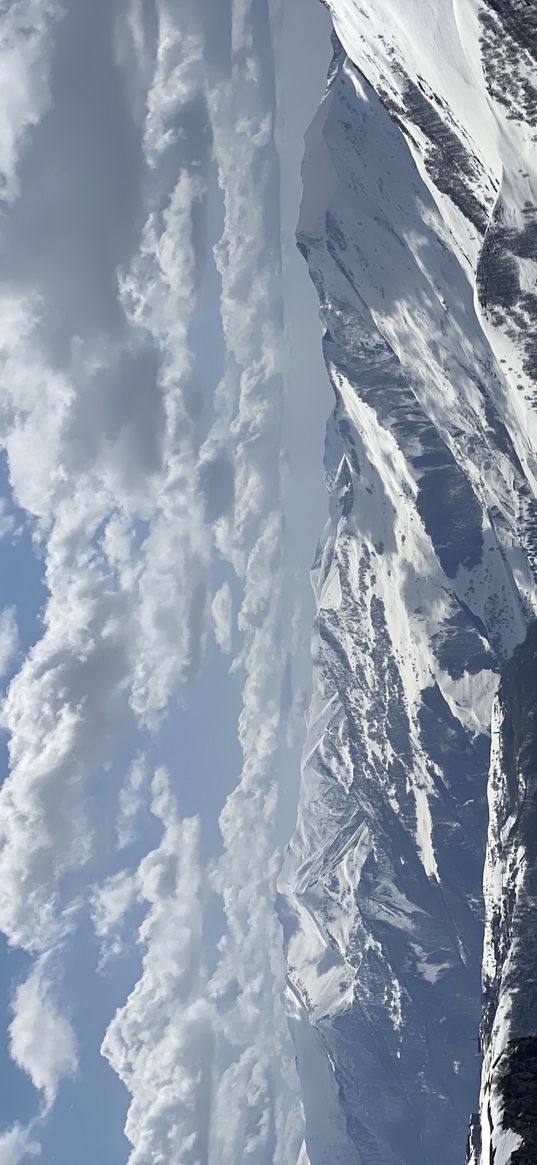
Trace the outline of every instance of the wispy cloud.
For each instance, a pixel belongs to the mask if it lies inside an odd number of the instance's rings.
[[[0,612],[0,677],[5,675],[11,666],[17,653],[19,645],[19,634],[15,608],[9,607]]]
[[[225,654],[230,654],[232,643],[232,629],[233,607],[231,588],[227,581],[218,589],[213,598],[211,606],[215,638],[218,645]]]
[[[35,1140],[31,1131],[18,1124],[0,1135],[0,1165],[18,1165],[22,1162],[39,1157],[41,1152],[40,1144]]]
[[[136,825],[139,814],[145,803],[148,775],[147,765],[144,756],[137,756],[130,766],[126,780],[120,791],[118,801],[118,812],[116,824],[116,832],[119,850],[124,849],[136,839]]]
[[[0,540],[4,538],[8,535],[14,533],[15,529],[15,520],[13,515],[9,512],[6,500],[5,498],[0,498]]]

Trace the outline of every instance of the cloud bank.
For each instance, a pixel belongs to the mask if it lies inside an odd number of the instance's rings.
[[[111,5],[98,1],[57,14],[51,5],[36,5],[28,38],[15,5],[9,51],[21,83],[0,154],[6,177],[7,274],[0,287],[0,443],[6,457],[12,494],[32,530],[48,593],[41,633],[10,684],[2,711],[11,769],[0,791],[0,927],[10,943],[33,955],[33,967],[12,998],[11,1054],[50,1108],[63,1079],[77,1075],[79,1057],[71,1017],[59,1002],[64,963],[83,919],[92,919],[102,972],[132,941],[132,919],[144,912],[136,932],[141,964],[138,982],[105,1031],[101,1051],[131,1096],[126,1129],[132,1165],[172,1160],[180,1165],[295,1164],[303,1139],[294,1055],[280,999],[284,972],[274,898],[278,870],[278,763],[283,745],[282,700],[285,666],[282,463],[282,327],[278,160],[275,146],[270,11],[267,0],[213,3],[124,0]],[[151,811],[162,838],[132,869],[131,848],[138,846],[149,771],[139,743],[157,735],[182,686],[196,682],[211,625],[222,652],[237,651],[231,668],[243,685],[238,730],[244,767],[220,814],[222,852],[204,876],[198,819],[181,818],[170,778],[161,768],[153,777]],[[191,323],[203,292],[211,183],[217,181],[223,201],[224,227],[215,251],[226,367],[207,418],[201,421]],[[209,961],[206,953],[207,903],[217,894],[223,909],[223,933]],[[0,665],[16,653],[15,614],[0,624]],[[37,1151],[20,1126],[10,1131],[13,1155]],[[111,803],[116,813],[109,852],[103,839]],[[119,793],[113,784],[122,765],[128,773]],[[58,172],[65,174],[66,193],[53,185]]]

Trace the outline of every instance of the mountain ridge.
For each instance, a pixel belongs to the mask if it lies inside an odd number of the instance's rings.
[[[351,0],[332,0],[334,53],[326,94],[307,137],[303,171],[304,195],[297,239],[319,297],[326,363],[336,398],[325,446],[325,474],[331,509],[311,576],[318,610],[313,635],[314,686],[303,765],[298,822],[280,882],[280,908],[288,966],[288,1007],[303,1087],[309,1165],[329,1160],[377,1165],[449,1165],[464,1158],[469,1116],[478,1103],[483,905],[481,883],[488,824],[487,798],[492,714],[501,677],[536,619],[534,369],[526,332],[533,308],[533,214],[525,205],[535,186],[528,132],[527,47],[523,48],[508,110],[493,96],[499,67],[490,65],[490,38],[498,48],[500,8],[463,3],[410,4],[402,17],[391,3],[363,8]],[[326,1095],[327,1128],[321,1129],[320,1096]],[[465,60],[454,55],[464,29]],[[516,173],[506,174],[507,141]]]

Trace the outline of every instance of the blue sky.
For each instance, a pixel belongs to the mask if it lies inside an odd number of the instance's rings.
[[[14,523],[1,542],[0,608],[15,608],[19,639],[6,666],[4,781],[0,796],[0,913],[4,1024],[0,1164],[40,1158],[51,1163],[237,1162],[248,1152],[253,1165],[297,1160],[302,1133],[293,1051],[274,978],[280,937],[272,903],[279,851],[294,826],[303,717],[309,679],[309,629],[313,612],[307,573],[327,511],[320,463],[330,395],[321,356],[315,296],[292,240],[300,198],[302,136],[322,93],[330,49],[328,18],[314,0],[299,0],[287,10],[272,52],[268,32],[277,10],[258,0],[237,8],[233,51],[229,43],[231,7],[219,5],[220,33],[215,37],[213,1],[172,3],[69,3],[63,16],[52,2],[11,9],[11,44],[3,66],[19,82],[10,149],[0,143],[4,183],[2,314],[1,492]]]

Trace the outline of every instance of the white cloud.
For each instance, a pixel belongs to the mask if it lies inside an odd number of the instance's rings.
[[[141,385],[155,412],[140,419],[141,441],[152,426],[159,444],[159,466],[147,468],[129,453],[125,416],[114,441],[108,434],[105,404],[99,405],[100,380],[120,354],[111,343],[73,339],[68,367],[52,366],[47,354],[48,319],[44,304],[33,294],[2,295],[0,343],[2,362],[0,441],[7,453],[11,484],[18,504],[38,519],[49,597],[44,617],[45,631],[13,681],[3,711],[3,723],[9,734],[10,774],[0,793],[0,925],[11,941],[32,950],[45,950],[74,924],[73,915],[60,889],[65,872],[82,867],[94,850],[86,811],[84,790],[93,770],[108,757],[120,735],[134,728],[135,718],[154,725],[177,685],[196,668],[205,627],[205,577],[209,562],[209,545],[196,488],[194,432],[182,396],[181,375],[189,372],[188,319],[195,298],[196,264],[192,216],[204,190],[201,177],[184,171],[174,183],[161,213],[147,217],[137,258],[122,280],[122,295],[133,325],[126,344],[130,357],[147,353],[146,333],[150,333],[161,362],[161,377],[152,395]],[[151,159],[156,149],[156,118],[152,118]],[[167,79],[171,96],[176,77],[173,69]],[[167,60],[166,38],[158,59]],[[146,525],[141,541],[137,532],[141,522]],[[161,96],[164,79],[158,74]]]
[[[201,960],[202,940],[202,876],[199,852],[199,822],[195,819],[181,821],[166,772],[159,770],[154,776],[152,811],[164,827],[160,844],[141,861],[136,877],[139,900],[149,906],[139,930],[139,940],[144,950],[142,974],[123,1008],[117,1012],[104,1037],[101,1051],[132,1095],[125,1132],[133,1147],[128,1165],[151,1165],[158,1161],[172,1161],[186,1165],[203,1165],[207,1162],[214,1065],[214,1032],[212,1011],[204,996],[204,974]]]
[[[173,26],[173,8],[159,6],[160,40],[148,100],[145,133],[147,170],[153,172],[162,204],[146,216],[137,257],[121,277],[121,296],[131,326],[119,342],[108,337],[72,338],[66,363],[50,360],[50,335],[57,323],[49,314],[46,300],[31,291],[1,292],[1,374],[0,442],[6,453],[15,501],[36,519],[50,597],[44,614],[45,632],[13,681],[3,711],[3,724],[9,734],[10,774],[0,793],[0,925],[11,941],[33,950],[46,950],[74,921],[61,889],[63,874],[89,860],[94,846],[85,806],[85,788],[93,770],[108,757],[120,735],[134,728],[135,718],[154,726],[178,684],[196,670],[207,619],[205,593],[210,547],[196,490],[196,442],[181,379],[189,376],[188,320],[195,301],[198,260],[194,221],[204,195],[204,178],[199,166],[185,167],[170,180],[168,120],[175,119],[180,102],[198,92],[195,62],[200,52]],[[145,370],[149,350],[157,363],[156,384],[141,383],[140,397],[148,406],[132,419],[134,393],[117,395],[119,420],[111,431],[108,379],[125,358],[129,390],[136,361]],[[14,3],[2,32],[14,42],[20,36],[33,60],[41,42],[30,22],[39,5]],[[153,465],[134,455],[144,443],[158,446]],[[53,8],[45,2],[40,7],[44,28]]]
[[[139,250],[131,267],[120,279],[120,289],[125,308],[132,323],[147,330],[164,350],[168,359],[166,378],[169,384],[173,376],[179,380],[191,371],[191,357],[187,338],[189,318],[194,306],[197,258],[193,230],[193,220],[197,206],[205,197],[205,183],[203,175],[184,169],[179,176],[161,213],[151,213],[144,223]],[[177,395],[180,404],[180,390]]]
[[[33,1137],[31,1131],[18,1124],[0,1135],[0,1165],[19,1165],[30,1158],[34,1159],[40,1156],[41,1150],[39,1143]]]
[[[136,821],[145,803],[148,774],[145,757],[139,755],[132,763],[129,769],[126,781],[119,794],[118,805],[118,815],[116,825],[116,831],[118,843],[118,849],[123,849],[132,844],[136,837]]]
[[[4,676],[11,666],[19,648],[19,634],[15,610],[13,607],[3,609],[0,613],[0,677]]]
[[[225,1071],[219,1085],[216,1118],[215,1122],[217,1131],[213,1161],[219,1165],[234,1165],[238,1161],[256,1161],[277,1162],[289,1159],[295,1165],[296,1158],[290,1153],[282,1158],[278,1154],[281,1147],[276,1148],[273,1123],[272,1094],[276,1083],[273,1076],[270,1054],[265,1055],[252,1046],[242,1053],[238,1061]]]
[[[238,58],[232,77],[208,94],[219,179],[225,197],[225,230],[216,254],[222,281],[222,317],[230,369],[218,395],[219,418],[205,448],[221,448],[232,461],[235,484],[235,509],[217,522],[217,544],[243,578],[244,593],[238,619],[244,643],[237,665],[245,673],[244,704],[239,730],[245,760],[240,784],[228,801],[221,820],[225,852],[215,881],[223,898],[228,927],[211,987],[223,1032],[239,1056],[220,1080],[214,1110],[210,1158],[212,1165],[235,1165],[238,1160],[295,1162],[303,1139],[293,1050],[279,997],[284,975],[281,939],[274,911],[275,880],[280,864],[274,841],[277,792],[275,769],[280,737],[280,691],[284,664],[281,625],[281,326],[278,298],[280,268],[279,243],[266,224],[270,184],[277,171],[271,135],[271,116],[260,97],[262,68],[251,53]],[[133,1095],[126,1132],[134,1146],[131,1165],[174,1157],[183,1163],[206,1160],[197,1138],[209,1124],[208,1060],[197,1064],[189,1032],[193,1015],[207,1024],[206,1041],[212,1046],[212,1017],[197,970],[188,993],[174,981],[174,1024],[170,1024],[168,997],[155,982],[155,965],[168,966],[162,950],[170,939],[152,929],[141,980],[108,1031],[102,1049]],[[154,235],[136,275],[141,292],[123,284],[132,315],[166,346],[173,364],[183,373],[187,358],[177,317],[185,318],[184,281],[179,284],[179,299],[173,289],[177,266],[174,250]],[[216,638],[226,650],[230,644],[231,590],[225,585],[212,602]],[[249,5],[235,7],[235,38],[251,48],[253,20]],[[176,1141],[171,1141],[166,1078],[182,1100]],[[172,686],[164,675],[160,693],[146,689],[136,708],[163,706]],[[147,273],[156,260],[168,293],[155,300]],[[198,924],[190,917],[179,942],[190,953]],[[152,140],[165,141],[163,122],[153,112]],[[156,611],[164,609],[156,577],[150,586]],[[194,191],[183,183],[180,203],[183,216]],[[149,919],[157,918],[158,897],[153,894]],[[153,875],[162,887],[161,852]],[[188,478],[183,486],[189,507],[194,504]],[[182,973],[182,960],[177,952],[172,973]],[[202,1087],[203,1102],[192,1083],[196,1078]],[[190,895],[196,894],[191,860]],[[265,189],[258,179],[272,171]],[[168,324],[167,299],[174,308]]]
[[[125,871],[121,871],[106,880],[102,886],[96,886],[90,900],[90,910],[95,933],[101,944],[100,968],[104,967],[110,959],[118,956],[123,952],[122,927],[125,918],[136,899],[136,886],[134,878]]]
[[[136,643],[143,644],[134,665],[131,693],[131,705],[140,722],[154,728],[166,708],[172,694],[189,676],[196,675],[206,620],[206,574],[209,568],[210,544],[204,527],[200,504],[180,463],[176,466],[177,479],[172,459],[170,466],[170,484],[162,496],[160,513],[154,522],[141,551],[133,631]]]
[[[260,1165],[268,1160],[295,1164],[301,1146],[303,1131],[294,1053],[280,999],[285,974],[279,925],[274,910],[275,882],[281,861],[277,848],[278,761],[282,735],[281,694],[285,663],[282,626],[283,612],[281,434],[282,415],[280,246],[277,223],[269,224],[278,169],[272,134],[272,111],[265,106],[264,73],[271,63],[257,48],[255,14],[251,3],[234,4],[234,34],[237,54],[230,78],[209,95],[219,180],[226,197],[224,235],[215,252],[222,280],[222,321],[232,369],[222,389],[222,416],[229,420],[228,452],[234,464],[235,506],[232,521],[219,527],[219,549],[230,559],[242,580],[243,594],[237,621],[244,641],[233,669],[244,674],[243,707],[239,722],[239,737],[244,757],[240,782],[227,801],[220,818],[224,850],[215,879],[223,900],[227,929],[218,966],[210,984],[226,1037],[238,1050],[238,1058],[220,1079],[216,1103],[214,1163],[226,1165],[245,1159]]]
[[[233,608],[231,588],[229,582],[225,582],[214,595],[211,605],[214,633],[217,644],[224,653],[229,654],[232,646],[232,630]]]
[[[51,25],[60,12],[60,5],[50,0],[13,0],[3,11],[0,32],[0,102],[3,113],[0,125],[0,176],[2,185],[1,196],[11,201],[18,194],[17,164],[28,131],[39,122],[49,105],[49,64],[51,44]]]
[[[137,720],[154,725],[179,683],[196,669],[206,618],[205,584],[210,549],[196,488],[196,440],[181,382],[191,371],[187,322],[195,301],[198,260],[194,221],[204,196],[204,180],[199,168],[176,175],[167,192],[162,174],[156,174],[163,205],[146,216],[138,256],[120,278],[122,303],[129,315],[123,339],[71,337],[67,361],[50,360],[50,334],[58,322],[49,316],[46,301],[32,292],[0,290],[1,324],[0,444],[5,449],[14,499],[36,520],[49,596],[44,615],[44,631],[12,682],[1,713],[9,738],[10,773],[0,789],[0,926],[11,943],[39,955],[53,949],[77,927],[84,891],[96,876],[91,864],[100,843],[89,815],[88,785],[101,765],[113,756],[118,740],[135,731]],[[15,995],[11,1039],[12,1056],[51,1103],[61,1077],[76,1068],[76,1048],[69,1022],[60,1012],[40,961]],[[149,406],[132,420],[133,387],[130,375],[117,396],[119,420],[111,412],[107,378],[122,359],[140,360],[155,352],[155,384],[141,382],[140,396]],[[162,20],[156,85],[171,117],[181,37],[176,36],[171,70],[167,24]],[[119,803],[118,841],[125,845],[131,837],[141,787],[134,770]],[[112,887],[94,908],[99,936],[110,945],[111,918],[125,907],[125,885]],[[147,133],[147,166],[154,169],[171,142],[150,98],[151,126]],[[133,455],[148,440],[158,447],[152,465]],[[5,647],[14,645],[10,616],[4,617]],[[199,1016],[192,1014],[192,1030],[199,1028]]]
[[[8,510],[6,499],[0,497],[0,540],[4,538],[8,535],[14,533],[15,529],[15,520],[13,515]]]
[[[85,786],[95,765],[106,758],[117,736],[129,722],[126,648],[119,613],[122,598],[106,585],[106,577],[96,564],[79,564],[77,572],[59,571],[45,615],[45,634],[32,650],[11,683],[3,707],[3,722],[9,733],[10,774],[0,790],[0,925],[11,941],[29,950],[44,951],[72,928],[75,920],[61,891],[62,876],[70,870],[81,870],[92,854],[93,844],[85,800]]]
[[[26,981],[17,988],[12,1004],[13,1018],[9,1028],[10,1054],[17,1066],[28,1074],[35,1088],[43,1093],[47,1110],[53,1103],[61,1080],[76,1073],[78,1066],[77,1044],[73,1029],[67,1016],[60,1011],[56,997],[56,988],[51,980],[45,963],[37,962]]]
[[[48,366],[39,344],[38,329],[43,309],[38,297],[32,295],[10,294],[4,290],[0,295],[0,341],[2,406],[0,412],[0,440],[7,453],[10,477],[17,503],[32,515],[45,520],[49,519],[66,477],[62,441],[73,403],[73,391],[68,379],[64,374]]]
[[[139,129],[143,129],[147,111],[147,97],[155,69],[155,62],[151,34],[152,30],[151,17],[144,0],[126,0],[116,15],[114,46],[116,61],[121,71],[131,114]]]
[[[157,0],[156,7],[158,15],[159,39],[156,56],[156,66],[147,101],[147,112],[144,130],[144,143],[150,163],[155,165],[159,156],[178,142],[181,133],[177,125],[184,108],[192,99],[194,94],[203,92],[205,80],[204,49],[204,37],[196,16],[196,5],[189,0],[183,3],[180,25],[177,19],[177,8],[168,0]]]
[[[248,3],[234,5],[235,55],[227,78],[208,94],[219,180],[225,197],[225,231],[217,252],[229,369],[218,396],[219,419],[202,452],[188,396],[193,361],[188,330],[198,289],[211,128],[194,157],[188,155],[188,116],[207,112],[196,3],[183,6],[192,26],[175,27],[177,6],[160,2],[155,66],[150,69],[140,6],[131,5],[131,30],[117,50],[124,67],[137,53],[136,118],[146,109],[143,131],[147,196],[138,251],[119,276],[118,311],[126,314],[120,340],[71,338],[65,367],[49,357],[47,311],[36,295],[3,295],[0,433],[17,502],[37,518],[49,594],[42,639],[31,651],[11,685],[2,716],[10,737],[11,774],[0,791],[0,926],[12,942],[38,954],[56,946],[78,923],[79,896],[94,882],[95,836],[88,814],[88,784],[122,739],[141,725],[155,728],[181,682],[194,675],[206,632],[212,538],[233,565],[243,589],[238,621],[243,643],[235,668],[244,675],[243,709],[238,730],[245,760],[240,782],[220,818],[225,851],[216,880],[223,900],[228,927],[208,999],[202,955],[203,890],[197,821],[181,821],[164,774],[153,781],[153,811],[162,823],[162,842],[142,862],[133,882],[125,872],[107,881],[92,898],[94,926],[106,949],[110,949],[135,895],[148,909],[138,937],[144,951],[141,978],[105,1034],[103,1052],[132,1095],[126,1130],[133,1147],[131,1165],[177,1160],[182,1165],[265,1164],[269,1148],[279,1165],[297,1158],[301,1131],[292,1049],[280,1000],[284,964],[274,909],[274,887],[279,861],[275,846],[282,651],[280,305],[277,224],[268,224],[277,176],[270,119],[262,92],[262,62],[256,58],[253,14]],[[17,992],[11,1035],[13,1056],[50,1101],[62,1076],[76,1069],[76,1047],[40,961]],[[221,452],[234,483],[226,512],[208,530],[198,472],[210,448]],[[132,401],[108,391],[111,370],[127,359],[143,364],[139,395],[148,408],[131,414]],[[117,832],[120,846],[131,841],[144,778],[134,766],[120,798]],[[214,630],[224,651],[231,647],[231,590],[225,583],[212,602]],[[215,1024],[236,1049],[237,1060],[224,1075],[214,1103]],[[148,353],[156,359],[152,380],[145,369]],[[68,891],[73,871],[83,891]],[[32,1017],[44,1036],[37,1044]]]
[[[193,361],[188,340],[189,324],[196,300],[201,249],[205,246],[196,225],[206,198],[206,163],[203,155],[181,165],[172,186],[160,186],[160,206],[149,214],[142,229],[139,251],[129,269],[119,278],[122,301],[130,322],[149,336],[162,357],[160,384],[164,414],[162,458],[165,469],[154,520],[141,551],[138,579],[137,637],[145,642],[136,664],[131,701],[135,713],[145,723],[155,726],[176,686],[196,671],[206,619],[205,582],[210,560],[210,540],[205,528],[202,502],[196,487],[197,449],[195,427],[189,415],[188,393]],[[158,37],[155,72],[148,92],[144,139],[147,167],[158,174],[160,166],[171,172],[167,157],[187,131],[177,131],[177,119],[182,107],[203,99],[203,42],[197,31],[196,5],[186,4],[179,29],[174,7],[163,2],[158,4]]]

